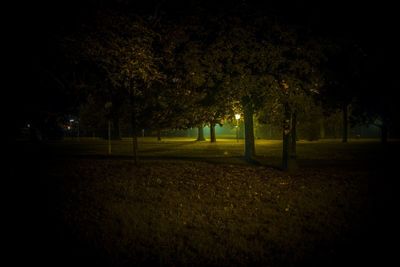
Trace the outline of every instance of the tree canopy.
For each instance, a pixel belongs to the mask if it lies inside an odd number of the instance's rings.
[[[56,112],[82,114],[94,130],[96,121],[112,120],[117,132],[120,121],[128,121],[134,138],[140,130],[184,129],[190,127],[221,124],[225,121],[234,121],[234,113],[243,113],[246,139],[245,151],[246,159],[255,156],[253,118],[256,114],[261,120],[283,125],[294,133],[298,121],[310,120],[310,114],[334,113],[342,107],[345,121],[349,116],[354,122],[363,123],[380,121],[382,125],[395,125],[397,106],[392,103],[390,95],[395,85],[388,65],[388,52],[381,52],[385,45],[365,42],[366,30],[350,35],[360,24],[347,11],[343,13],[342,21],[335,24],[331,21],[333,15],[319,5],[302,5],[258,4],[252,1],[222,1],[217,4],[210,1],[189,1],[185,4],[175,1],[151,1],[143,4],[112,0],[83,3],[73,12],[68,4],[63,2],[71,12],[71,17],[60,17],[55,24],[47,27],[41,23],[34,24],[45,28],[39,33],[42,38],[36,46],[41,49],[33,55],[34,66],[46,82],[36,82],[37,88],[49,87],[41,93],[48,96],[52,88],[57,88],[63,105],[56,104],[57,100],[47,101],[58,108]],[[374,90],[383,87],[378,98]],[[46,101],[46,97],[36,97],[41,103]],[[46,110],[46,103],[42,103],[38,109]],[[105,108],[105,103],[112,103],[110,110]],[[55,110],[47,107],[47,111]]]

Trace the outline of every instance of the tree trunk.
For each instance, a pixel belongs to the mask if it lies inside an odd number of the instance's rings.
[[[134,161],[135,165],[138,165],[138,157],[137,153],[138,147],[137,130],[136,111],[135,92],[135,88],[133,88],[133,93],[132,91],[130,96],[131,110],[132,114],[131,112],[132,118],[131,116],[132,132],[132,141],[133,153]]]
[[[138,154],[137,156],[138,144],[137,133],[136,120],[135,115],[133,115],[132,122],[132,138],[133,152],[134,162],[136,166],[138,163]]]
[[[215,123],[210,123],[210,142],[216,142],[215,126]]]
[[[343,104],[342,108],[343,120],[343,124],[342,141],[343,143],[347,143],[348,141],[348,106],[347,104]]]
[[[296,170],[298,168],[297,161],[297,115],[294,111],[291,116],[291,120],[290,127],[291,125],[290,138],[290,144],[289,158],[287,166],[287,170],[292,171]]]
[[[296,113],[294,113],[292,114],[291,127],[291,135],[290,152],[290,159],[296,160],[297,156],[296,140],[297,138],[296,128],[297,124],[297,117]]]
[[[107,137],[108,141],[108,153],[110,156],[112,152],[111,141],[111,123],[109,119],[108,121],[108,139]]]
[[[161,141],[161,130],[159,129],[157,129],[157,141]]]
[[[203,126],[199,126],[198,129],[198,136],[197,141],[205,141],[204,134],[204,130]]]
[[[248,161],[252,161],[255,155],[255,147],[254,136],[253,117],[253,113],[254,113],[253,109],[252,104],[249,99],[247,99],[243,101],[244,118],[245,138],[245,150],[244,155],[246,160]]]
[[[289,107],[287,103],[285,103],[284,106],[284,116],[282,128],[283,135],[282,152],[282,169],[284,170],[288,170],[289,166],[289,158],[290,140],[290,118]]]

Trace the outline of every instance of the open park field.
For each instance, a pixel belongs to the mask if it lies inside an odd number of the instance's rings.
[[[340,266],[351,263],[356,265],[369,262],[388,263],[396,249],[390,243],[397,233],[396,204],[396,152],[400,143],[392,142],[384,148],[376,140],[352,140],[346,145],[337,140],[324,140],[316,142],[299,141],[297,149],[298,169],[292,172],[282,172],[280,168],[282,142],[278,141],[256,140],[256,164],[248,164],[242,158],[244,141],[231,139],[218,140],[217,143],[197,142],[187,138],[166,138],[159,142],[152,138],[139,138],[139,165],[135,167],[131,155],[132,147],[130,139],[112,142],[112,154],[108,155],[107,140],[80,138],[41,144],[17,143],[12,172],[19,191],[12,202],[18,227],[14,240],[22,256],[15,261],[37,261],[47,266],[74,266],[82,264],[90,266]]]

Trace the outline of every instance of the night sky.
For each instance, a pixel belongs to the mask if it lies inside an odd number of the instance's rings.
[[[30,2],[26,5],[22,4],[17,11],[24,23],[21,25],[22,29],[28,29],[27,33],[41,34],[34,39],[45,38],[49,35],[56,34],[73,29],[92,16],[96,9],[122,8],[133,13],[153,15],[157,8],[166,15],[173,16],[179,16],[183,14],[199,14],[201,10],[207,10],[207,13],[220,12],[229,12],[236,9],[242,10],[249,9],[254,9],[261,13],[267,13],[278,14],[294,24],[304,24],[309,25],[319,31],[327,34],[348,35],[365,39],[370,36],[370,40],[364,41],[373,41],[374,37],[386,37],[392,39],[391,33],[395,28],[395,17],[393,5],[384,2],[364,1],[273,1],[236,0],[230,1],[196,1],[192,0],[186,1],[171,0],[135,1],[120,1],[116,0],[90,1],[40,1]]]
[[[165,16],[180,16],[184,14],[200,15],[204,11],[209,14],[220,12],[228,14],[230,12],[239,12],[247,9],[266,14],[275,14],[286,19],[291,24],[306,25],[321,35],[354,38],[364,45],[375,48],[393,47],[392,43],[395,39],[396,25],[395,27],[396,17],[394,4],[389,4],[393,1],[291,1],[287,0],[281,1],[228,0],[216,1],[200,1],[190,0],[186,1],[170,0],[135,1],[109,0],[95,1],[97,0],[71,1],[48,1],[20,2],[16,8],[15,16],[12,16],[11,27],[17,37],[29,44],[32,50],[43,49],[43,42],[48,39],[74,30],[83,23],[88,22],[98,9],[120,9],[127,10],[131,13],[153,15],[156,9]]]

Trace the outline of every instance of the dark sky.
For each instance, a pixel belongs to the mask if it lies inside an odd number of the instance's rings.
[[[152,15],[157,6],[164,12],[171,16],[179,16],[183,14],[195,14],[204,9],[207,13],[236,10],[254,9],[261,13],[276,14],[284,18],[289,22],[295,24],[305,24],[324,34],[329,35],[349,36],[360,39],[364,42],[369,42],[377,44],[388,42],[394,38],[395,24],[396,17],[394,4],[389,1],[342,1],[338,0],[316,1],[308,1],[304,0],[294,1],[285,0],[275,1],[233,0],[185,0],[148,0],[144,1],[114,0],[67,0],[47,1],[41,0],[37,1],[18,2],[16,15],[13,19],[15,24],[21,24],[16,28],[23,31],[38,41],[49,36],[71,30],[78,26],[82,21],[89,20],[97,8],[120,8],[136,13]]]
[[[10,23],[11,27],[15,28],[14,33],[17,42],[16,46],[20,47],[23,55],[39,55],[52,47],[51,39],[77,29],[83,23],[89,21],[97,9],[120,9],[134,13],[152,15],[158,6],[162,16],[178,17],[187,14],[198,14],[205,13],[210,14],[220,12],[227,13],[248,10],[254,10],[262,14],[272,14],[277,15],[292,24],[302,25],[312,28],[314,33],[324,36],[337,38],[354,40],[368,53],[378,53],[387,57],[397,51],[396,37],[397,33],[396,24],[397,14],[395,14],[396,9],[391,1],[344,1],[340,0],[312,1],[301,0],[295,1],[284,0],[276,1],[234,0],[147,0],[140,1],[118,0],[62,0],[52,1],[41,0],[37,1],[17,2],[15,15]]]
[[[132,1],[126,0],[64,0],[50,1],[46,0],[30,1],[24,0],[15,3],[9,17],[7,27],[9,27],[13,37],[13,45],[20,48],[21,53],[36,54],[40,50],[47,49],[45,45],[50,39],[76,29],[85,21],[89,21],[97,9],[119,8],[135,13],[152,15],[158,5],[163,15],[178,16],[185,14],[198,14],[202,11],[207,13],[222,12],[228,13],[233,10],[256,10],[261,13],[270,14],[276,14],[292,24],[305,25],[312,28],[316,33],[326,36],[333,36],[339,38],[348,38],[356,40],[362,45],[371,50],[387,50],[391,52],[397,51],[397,46],[395,40],[397,36],[396,22],[397,16],[393,1],[349,1],[333,0],[308,1],[304,0],[294,1],[285,0],[275,1],[239,0],[155,0]]]
[[[313,19],[332,24],[344,22],[356,25],[366,23],[379,22],[390,19],[387,13],[394,13],[393,4],[389,5],[381,1],[376,3],[369,1],[334,1],[330,0],[324,1],[308,1],[304,0],[294,1],[285,0],[275,1],[233,0],[188,0],[184,1],[180,0],[148,0],[144,1],[114,0],[69,0],[47,1],[40,0],[38,1],[26,1],[28,4],[21,4],[20,9],[35,22],[40,21],[44,22],[46,21],[55,23],[70,22],[77,18],[87,15],[92,10],[99,7],[114,7],[121,6],[138,13],[143,12],[148,12],[152,13],[156,6],[161,6],[161,9],[178,14],[195,12],[200,6],[205,9],[211,10],[228,10],[237,7],[251,7],[268,12],[275,10],[280,13],[289,17],[302,20]]]

